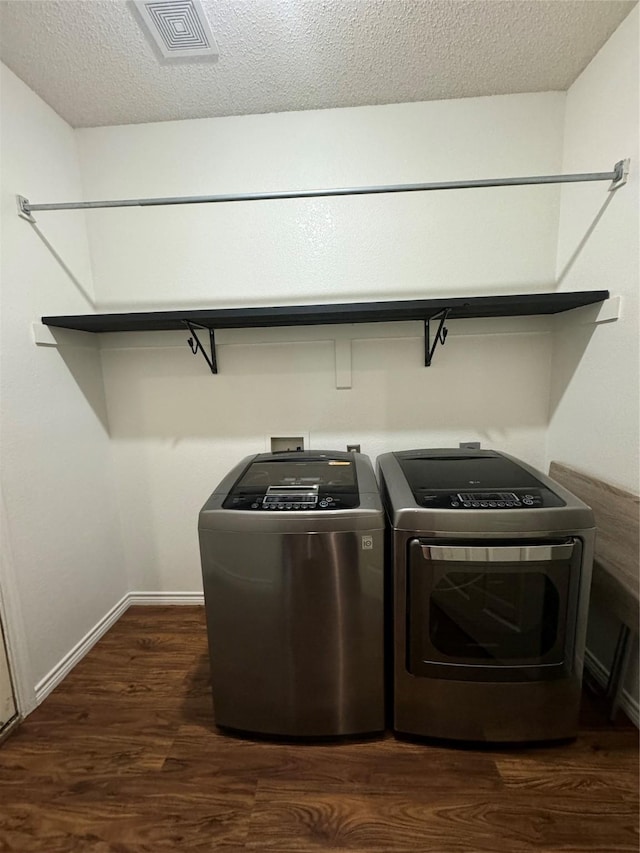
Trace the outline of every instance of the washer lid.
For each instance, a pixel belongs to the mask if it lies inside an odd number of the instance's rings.
[[[234,484],[223,503],[225,509],[262,511],[273,510],[278,511],[343,510],[356,508],[360,504],[354,454],[317,452],[295,452],[275,454],[261,454],[255,457]]]
[[[357,492],[356,466],[349,454],[333,454],[293,452],[286,454],[260,454],[255,458],[232,488],[230,495],[240,491],[251,490],[265,491],[269,487],[316,487],[317,491],[326,487],[341,488]]]
[[[474,491],[481,492],[510,490],[516,488],[536,487],[541,488],[543,484],[528,471],[519,465],[502,455],[491,451],[460,451],[443,449],[439,450],[398,452],[395,455],[414,495],[416,498],[426,490],[444,490],[456,493]]]

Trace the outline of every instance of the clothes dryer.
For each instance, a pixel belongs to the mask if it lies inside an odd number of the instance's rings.
[[[392,530],[393,684],[393,726],[397,732],[470,741],[533,741],[574,737],[577,731],[595,529],[592,511],[571,493],[525,463],[496,451],[433,449],[383,454],[378,460],[379,479]]]

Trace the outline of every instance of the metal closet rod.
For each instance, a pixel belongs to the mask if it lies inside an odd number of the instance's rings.
[[[626,182],[629,160],[622,160],[616,163],[612,171],[574,174],[470,180],[344,188],[215,195],[149,198],[41,204],[32,204],[24,197],[18,196],[19,214],[34,222],[32,212],[41,211],[150,206],[292,199],[413,192],[561,183],[596,181],[612,181],[610,189],[614,189]]]

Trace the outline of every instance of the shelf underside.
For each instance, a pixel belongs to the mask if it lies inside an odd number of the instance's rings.
[[[338,304],[147,312],[42,317],[42,323],[48,326],[92,332],[124,332],[184,330],[186,322],[211,329],[242,328],[426,320],[449,308],[448,319],[479,318],[554,314],[603,301],[609,297],[608,290],[595,291],[565,292],[483,297],[465,297]]]

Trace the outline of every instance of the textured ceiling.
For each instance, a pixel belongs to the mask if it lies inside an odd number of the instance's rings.
[[[636,3],[591,0],[369,0],[202,0],[220,50],[219,60],[160,62],[129,4],[120,0],[0,0],[0,58],[23,80],[74,127],[97,126],[230,115],[327,108],[567,89]]]

